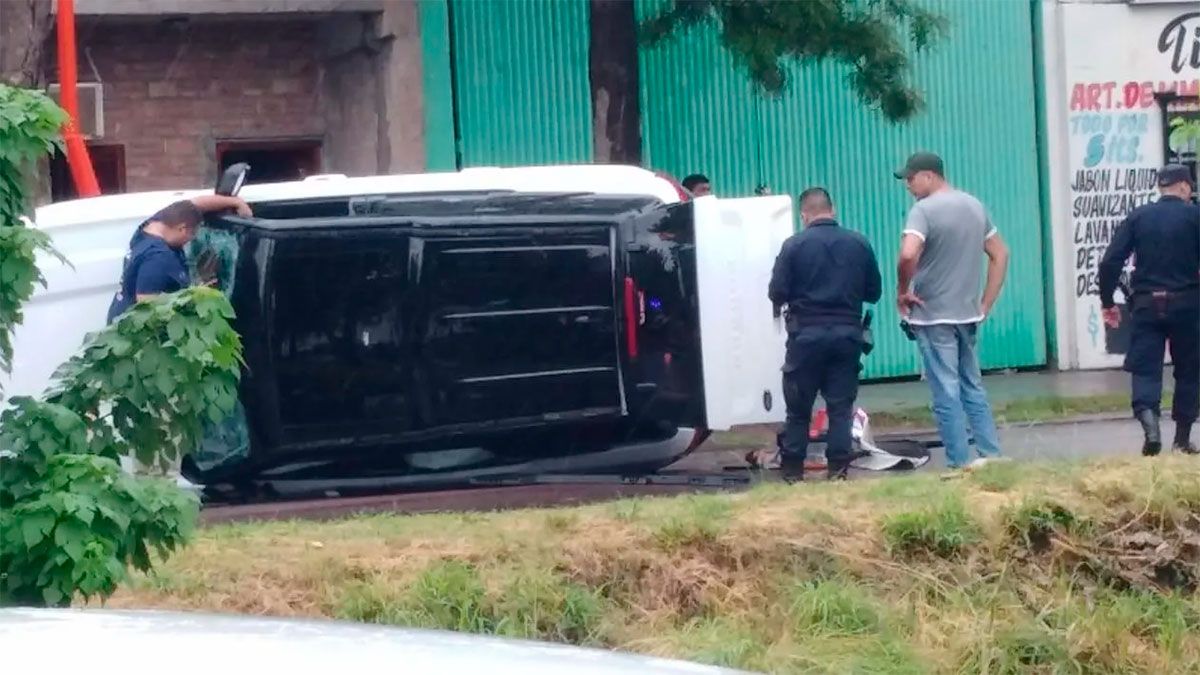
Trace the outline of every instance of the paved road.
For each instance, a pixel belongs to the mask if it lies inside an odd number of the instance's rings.
[[[1084,397],[1100,394],[1129,394],[1129,374],[1119,370],[1094,370],[1090,371],[1047,371],[1020,373],[992,373],[984,376],[984,382],[993,405],[1000,405],[1033,398]],[[905,410],[928,403],[929,397],[928,383],[911,379],[907,381],[866,384],[860,387],[858,404],[869,411],[878,412]],[[1174,387],[1172,369],[1167,367],[1164,374],[1164,389],[1171,392]]]
[[[1034,425],[1021,425],[1006,427],[1001,430],[1002,444],[1007,455],[1018,460],[1080,460],[1099,457],[1127,455],[1135,456],[1140,453],[1141,433],[1139,425],[1132,419],[1113,421],[1099,421]],[[701,471],[717,470],[722,466],[735,466],[743,464],[744,449],[721,449],[707,450],[703,448],[675,465],[673,469]],[[945,466],[944,451],[940,448],[934,448],[931,463],[920,469],[924,471]],[[1169,420],[1164,420],[1162,432],[1165,441],[1173,439],[1174,427]]]
[[[1140,453],[1142,439],[1141,426],[1132,419],[1113,421],[1011,427],[1002,431],[1002,441],[1007,452],[1016,459],[1083,459],[1097,457]],[[1164,419],[1162,433],[1165,441],[1169,443],[1174,433],[1174,424]]]
[[[322,519],[366,512],[419,513],[434,511],[488,510],[587,503],[623,497],[672,494],[707,490],[712,488],[656,485],[624,485],[614,484],[560,484],[356,497],[205,508],[201,520],[206,524],[235,521],[292,518]],[[1133,420],[1123,420],[1006,427],[1001,432],[1006,454],[1017,460],[1073,460],[1122,455],[1137,456],[1140,450],[1140,429]],[[726,467],[745,467],[744,453],[748,448],[714,447],[701,449],[672,466],[667,471],[717,472]],[[931,462],[917,471],[936,471],[944,466],[944,452],[935,447]],[[899,473],[856,471],[852,478],[885,480]],[[1171,439],[1174,427],[1166,420],[1163,430],[1164,437]]]

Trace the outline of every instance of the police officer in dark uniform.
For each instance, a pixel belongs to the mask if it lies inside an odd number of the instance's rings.
[[[1132,314],[1131,342],[1125,359],[1125,369],[1131,373],[1133,413],[1145,432],[1143,455],[1154,456],[1161,451],[1160,413],[1165,343],[1170,345],[1176,385],[1172,415],[1176,425],[1174,448],[1188,454],[1198,453],[1189,436],[1200,409],[1200,207],[1191,201],[1193,193],[1192,178],[1187,167],[1171,163],[1158,172],[1159,201],[1136,208],[1116,230],[1099,268],[1099,290],[1105,322],[1115,328],[1121,317],[1113,299],[1124,264],[1132,253],[1136,258],[1131,280],[1131,297],[1128,301]]]
[[[827,452],[829,479],[846,479],[851,458],[851,431],[864,338],[863,303],[875,303],[881,298],[881,276],[874,251],[863,235],[840,227],[835,219],[832,201],[827,191],[816,186],[801,193],[800,208],[804,230],[785,241],[776,260],[768,294],[777,311],[786,306],[787,354],[783,372],[783,387],[788,418],[778,439],[783,477],[790,482],[802,480],[813,404],[818,393],[824,398],[829,421]]]

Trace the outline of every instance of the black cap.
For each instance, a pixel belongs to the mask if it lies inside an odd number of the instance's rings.
[[[904,167],[894,172],[894,176],[898,179],[907,179],[919,172],[924,171],[931,171],[940,176],[944,176],[944,165],[942,160],[937,154],[929,152],[917,152],[909,157]]]
[[[1191,184],[1192,180],[1191,172],[1186,166],[1179,164],[1167,164],[1158,171],[1157,180],[1159,187],[1166,187],[1180,183],[1186,183]]]

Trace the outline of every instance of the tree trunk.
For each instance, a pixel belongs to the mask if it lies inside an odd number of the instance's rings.
[[[44,83],[42,54],[52,27],[52,0],[0,0],[0,82],[25,87],[39,87]]]
[[[620,163],[639,164],[641,160],[640,116],[637,42],[637,27],[632,0],[590,0],[590,27],[589,67],[593,107],[594,158],[597,163]]]
[[[40,88],[45,84],[43,52],[47,45],[53,24],[52,0],[0,0],[0,83],[30,88]],[[27,203],[38,205],[50,202],[49,158],[43,158],[30,168],[27,177],[30,198]]]

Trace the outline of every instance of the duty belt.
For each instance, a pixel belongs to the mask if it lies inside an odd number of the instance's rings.
[[[1157,316],[1164,317],[1168,312],[1171,303],[1174,299],[1198,295],[1198,288],[1190,288],[1176,291],[1160,290],[1141,291],[1134,293],[1131,297],[1131,304],[1134,309],[1139,307],[1152,309]]]

